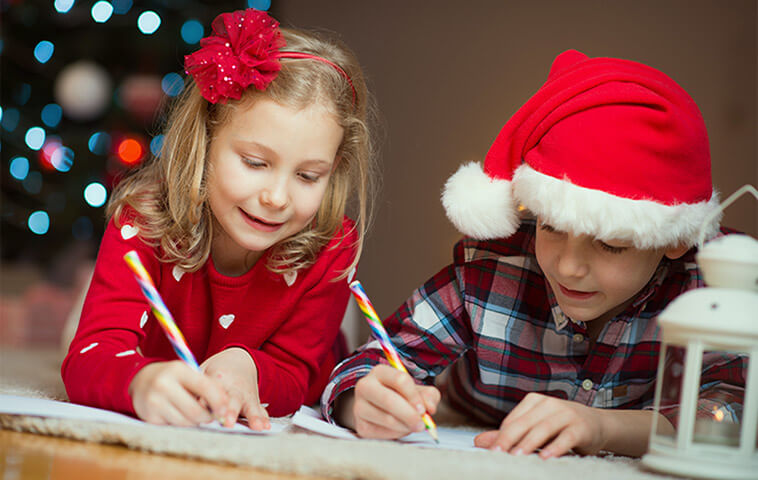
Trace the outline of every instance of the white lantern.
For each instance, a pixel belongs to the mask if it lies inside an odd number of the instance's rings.
[[[670,303],[657,318],[663,334],[655,393],[655,410],[659,411],[662,405],[678,405],[677,430],[669,434],[654,421],[647,453],[641,462],[650,469],[696,478],[743,479],[758,479],[757,425],[758,419],[758,241],[746,235],[726,235],[703,244],[703,231],[701,227],[700,248],[696,258],[707,287],[685,292]],[[736,409],[713,408],[712,413],[697,412],[703,357],[720,354],[741,355],[747,359],[746,381],[741,413]],[[758,199],[758,190],[747,184],[723,202],[710,219],[747,191]]]

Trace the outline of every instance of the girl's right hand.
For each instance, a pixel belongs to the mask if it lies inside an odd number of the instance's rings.
[[[129,391],[137,417],[147,422],[161,425],[194,426],[210,422],[215,419],[224,418],[229,400],[227,394],[220,384],[204,374],[193,369],[181,360],[151,363],[140,370],[134,377],[129,386]]]
[[[353,415],[346,415],[352,418],[352,427],[360,437],[384,439],[395,439],[403,437],[413,432],[423,431],[425,427],[422,421],[424,411],[434,415],[441,397],[439,390],[432,386],[417,385],[409,374],[396,369],[388,365],[376,365],[369,374],[358,381],[355,387],[352,405],[346,405]]]

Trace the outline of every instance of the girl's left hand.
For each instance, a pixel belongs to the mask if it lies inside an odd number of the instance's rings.
[[[220,352],[212,356],[202,363],[201,368],[204,372],[223,386],[229,396],[226,414],[222,422],[225,427],[233,427],[241,413],[247,418],[249,427],[254,430],[266,430],[271,428],[268,414],[265,408],[261,405],[257,385],[257,368],[249,354],[242,348],[233,347]]]
[[[515,455],[527,455],[542,447],[539,457],[546,458],[562,456],[572,449],[581,454],[595,454],[605,446],[607,434],[604,415],[602,410],[577,403],[552,397],[537,393],[529,393],[506,417],[501,424],[500,429],[482,433],[475,438],[475,446],[508,452]]]

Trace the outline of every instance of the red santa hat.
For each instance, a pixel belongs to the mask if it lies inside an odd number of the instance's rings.
[[[579,52],[570,49],[555,59],[546,83],[506,123],[488,152],[483,167],[477,163],[464,164],[446,183],[442,199],[448,217],[460,231],[479,240],[510,236],[518,228],[520,204],[557,229],[590,235],[601,240],[625,240],[640,248],[656,248],[696,244],[703,219],[719,205],[717,195],[712,186],[708,138],[702,115],[691,97],[668,76],[646,65],[626,60],[610,58],[590,58]],[[707,237],[716,234],[720,215],[706,227]]]

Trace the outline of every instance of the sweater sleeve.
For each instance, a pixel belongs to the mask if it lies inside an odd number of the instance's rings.
[[[160,265],[153,250],[140,241],[136,228],[126,221],[119,230],[111,219],[100,246],[93,276],[84,304],[78,328],[62,366],[61,373],[69,397],[72,402],[134,414],[132,402],[128,392],[129,384],[136,373],[144,366],[159,359],[144,358],[139,352],[137,347],[144,336],[143,326],[149,315],[149,307],[122,256],[130,250],[137,250],[146,269],[155,282],[159,277]]]
[[[258,349],[242,344],[228,344],[225,348],[234,346],[244,348],[251,356],[257,367],[260,402],[269,404],[268,411],[273,416],[283,416],[294,412],[303,404],[311,381],[316,379],[322,363],[335,342],[350,295],[348,284],[350,277],[338,278],[351,264],[356,255],[357,235],[346,224],[348,234],[340,235],[324,248],[306,276],[314,275],[309,282],[310,286],[294,307],[293,312]]]

